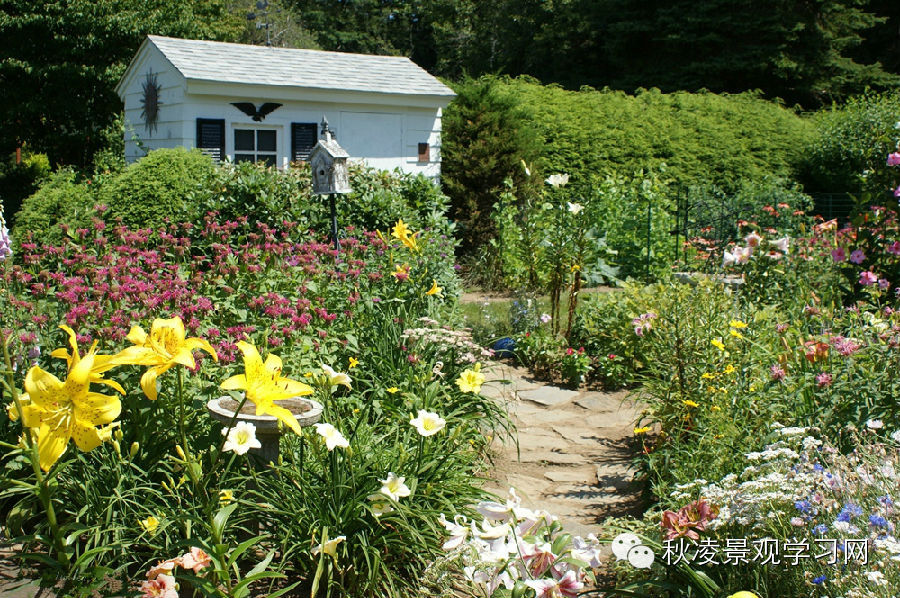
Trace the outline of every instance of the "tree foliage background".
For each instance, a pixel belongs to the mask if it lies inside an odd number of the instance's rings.
[[[527,75],[574,90],[584,85],[632,92],[637,88],[738,93],[758,89],[764,96],[812,110],[866,90],[897,87],[900,70],[900,4],[894,0],[756,0],[747,4],[718,0],[437,0],[272,0],[262,15],[254,0],[49,0],[39,3],[22,0],[0,0],[0,153],[7,154],[24,141],[29,150],[48,153],[51,163],[88,167],[122,108],[113,88],[146,34],[264,44],[267,21],[272,44],[351,52],[405,55],[432,73],[455,81],[484,74]],[[246,20],[252,10],[257,19]]]

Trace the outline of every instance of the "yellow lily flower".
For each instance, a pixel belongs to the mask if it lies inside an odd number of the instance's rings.
[[[125,395],[124,389],[116,381],[104,379],[101,375],[119,364],[113,362],[114,356],[108,355],[100,355],[94,354],[94,359],[90,374],[91,382],[107,385]],[[67,368],[69,372],[79,362],[81,358],[78,350],[76,334],[73,329],[66,325],[60,325],[59,328],[65,331],[68,336],[71,349],[71,354],[64,348],[60,348],[56,349],[49,354],[53,357],[65,359],[67,363]],[[89,351],[94,352],[98,343],[96,340]]]
[[[350,358],[349,356],[349,368],[347,369],[351,369],[357,366],[358,366],[359,362],[358,360],[351,356]]]
[[[94,449],[111,436],[111,424],[121,413],[121,403],[118,397],[89,392],[95,356],[91,350],[73,366],[64,382],[37,366],[32,367],[26,375],[25,388],[29,398],[29,403],[23,406],[23,424],[37,431],[37,442],[40,467],[47,472],[66,450],[69,440],[73,438],[79,449],[86,452]],[[106,426],[99,429],[95,426]]]
[[[468,369],[462,372],[456,383],[462,392],[466,393],[470,392],[474,393],[478,393],[485,380],[485,376],[480,373],[480,363],[474,365],[474,369]]]
[[[402,239],[409,236],[410,230],[402,220],[403,219],[399,219],[395,226],[393,227],[392,232],[392,236],[398,239]]]
[[[400,218],[392,230],[392,236],[398,239],[408,248],[412,251],[417,252],[419,251],[415,236],[419,233],[410,234],[410,230]]]
[[[255,346],[244,341],[239,341],[237,345],[243,355],[245,374],[236,375],[224,381],[219,387],[224,390],[245,390],[247,399],[256,405],[256,415],[269,415],[274,416],[296,433],[301,435],[301,429],[294,415],[286,408],[276,405],[275,401],[312,394],[314,390],[308,385],[282,376],[282,359],[270,353],[264,363]]]
[[[437,280],[433,280],[433,283],[431,288],[424,294],[429,295],[433,295],[442,296],[442,288],[437,286],[436,281]]]
[[[134,344],[112,357],[113,365],[126,364],[151,366],[143,375],[140,382],[144,394],[151,400],[157,400],[156,380],[158,376],[177,364],[190,368],[197,367],[192,352],[199,349],[205,351],[218,361],[217,353],[207,341],[199,338],[185,338],[185,329],[180,317],[169,319],[156,319],[152,324],[149,336],[140,326],[133,326],[126,338]]]

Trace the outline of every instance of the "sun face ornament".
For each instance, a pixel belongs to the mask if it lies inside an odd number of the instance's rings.
[[[145,129],[152,132],[156,130],[159,113],[159,107],[162,104],[159,99],[161,88],[157,80],[157,75],[149,71],[142,85],[143,93],[141,100],[142,109],[141,116],[145,124]]]

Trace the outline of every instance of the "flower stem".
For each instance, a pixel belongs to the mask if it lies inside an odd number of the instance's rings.
[[[41,469],[37,446],[33,441],[31,435],[31,429],[25,426],[23,409],[13,375],[13,371],[8,348],[9,337],[3,337],[2,341],[3,357],[7,372],[6,373],[7,383],[16,409],[22,424],[24,441],[26,446],[39,490],[39,496],[44,507],[53,538],[54,548],[57,554],[57,560],[61,563],[68,563],[68,557],[65,552],[64,545],[50,494],[50,489]]]

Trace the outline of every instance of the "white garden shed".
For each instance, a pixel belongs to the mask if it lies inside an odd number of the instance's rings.
[[[142,44],[115,90],[125,104],[125,160],[132,163],[151,149],[177,147],[198,148],[218,160],[261,161],[284,169],[291,161],[306,161],[319,136],[323,116],[340,144],[353,159],[362,159],[373,167],[425,174],[436,179],[440,175],[441,112],[455,96],[452,90],[405,57],[380,56],[269,47],[149,36]]]

